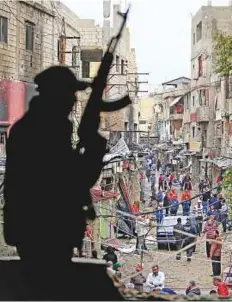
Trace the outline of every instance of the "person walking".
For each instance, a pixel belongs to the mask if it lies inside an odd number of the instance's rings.
[[[158,181],[158,190],[162,190],[163,189],[164,175],[162,174],[160,174]]]
[[[163,220],[164,215],[163,214],[163,207],[159,205],[158,206],[158,207],[156,211],[156,220],[158,224],[161,224]]]
[[[172,216],[176,216],[179,208],[179,201],[176,199],[172,199],[172,201],[170,203],[170,213]]]
[[[201,236],[202,231],[203,215],[203,208],[201,199],[198,199],[197,204],[194,208],[194,213],[196,218],[197,224],[197,228],[199,236]]]
[[[203,232],[206,236],[206,239],[214,239],[215,237],[215,232],[218,231],[218,224],[215,222],[214,217],[215,216],[210,216],[210,217],[206,223],[205,223],[204,227]],[[210,258],[210,254],[211,244],[210,242],[206,241],[206,252],[207,258]]]
[[[157,161],[157,171],[159,172],[160,171],[161,163],[159,158]]]
[[[188,233],[189,234],[195,235],[197,234],[197,230],[195,226],[191,223],[191,219],[188,217],[185,225],[184,226],[184,232]],[[184,247],[185,247],[190,244],[194,242],[195,241],[195,237],[188,236],[187,234],[185,235],[184,236]],[[193,246],[191,247],[189,247],[186,251],[187,257],[187,261],[190,262],[191,260],[192,255],[194,250]]]
[[[165,216],[167,216],[169,215],[169,207],[170,205],[168,196],[168,192],[165,192],[163,203],[164,209],[165,207],[165,213],[166,211]]]
[[[169,176],[169,180],[168,184],[170,189],[172,188],[173,180],[174,182],[174,176],[172,172]]]
[[[182,234],[176,231],[184,231],[184,225],[183,227],[181,218],[178,218],[177,221],[177,223],[174,227],[174,234],[176,242],[176,247],[178,251],[182,248],[183,244],[183,234]],[[180,253],[176,255],[176,260],[180,260],[181,259],[181,255]]]
[[[215,232],[215,237],[214,239],[218,242],[212,242],[210,250],[210,257],[212,261],[212,266],[213,276],[220,276],[221,274],[221,257],[222,243],[222,239],[219,235],[219,233],[217,229]]]
[[[221,202],[220,216],[220,220],[222,224],[223,228],[223,232],[226,232],[227,228],[228,212],[228,207],[225,201],[225,199],[222,199]]]

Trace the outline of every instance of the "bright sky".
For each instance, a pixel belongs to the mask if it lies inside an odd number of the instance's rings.
[[[149,72],[149,90],[153,90],[155,87],[163,82],[182,76],[186,76],[190,77],[190,61],[191,27],[191,16],[203,5],[207,5],[208,0],[131,0],[126,2],[132,3],[128,25],[130,26],[131,38],[131,47],[136,47],[137,61],[139,72]],[[81,18],[95,19],[97,23],[101,24],[103,17],[103,0],[63,0],[63,2]],[[228,5],[229,0],[212,0],[212,5]],[[123,0],[110,0],[114,3],[123,3]]]

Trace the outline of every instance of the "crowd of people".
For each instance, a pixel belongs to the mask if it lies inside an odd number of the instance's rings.
[[[138,273],[133,277],[126,283],[121,282],[121,289],[134,289],[140,292],[152,292],[158,294],[162,294],[177,295],[178,293],[170,287],[165,287],[165,273],[161,272],[157,264],[152,267],[152,271],[146,277],[143,273],[143,264],[138,264],[134,270]],[[230,295],[230,291],[226,283],[222,281],[222,279],[218,276],[214,276],[212,285],[216,287],[216,289],[211,290],[208,294],[212,296],[228,297]],[[120,282],[122,275],[123,267],[116,262],[110,261],[107,264],[107,269],[109,276],[118,279]],[[186,287],[185,291],[185,295],[198,296],[202,295],[201,290],[196,281],[191,280]],[[109,256],[106,254],[106,258]]]
[[[182,172],[179,176],[158,159],[152,158],[148,158],[141,170],[141,186],[145,186],[144,182],[146,178],[150,185],[152,194],[151,203],[147,206],[152,206],[154,211],[154,215],[141,215],[137,217],[135,225],[136,245],[136,253],[140,254],[142,250],[147,251],[145,237],[149,232],[151,225],[151,221],[155,221],[157,225],[162,224],[165,216],[178,216],[174,228],[174,234],[176,242],[176,247],[179,252],[175,257],[178,262],[181,258],[181,249],[189,246],[186,250],[187,262],[191,261],[196,250],[196,244],[197,240],[205,239],[205,243],[206,259],[211,260],[212,268],[213,285],[217,286],[217,290],[210,291],[209,295],[229,296],[229,290],[225,282],[221,280],[221,270],[222,238],[220,232],[227,232],[228,207],[224,198],[220,190],[213,191],[210,183],[207,178],[200,181],[198,194],[194,196],[192,181],[190,175]],[[159,270],[159,265],[154,265],[151,273],[146,276],[143,273],[143,266],[140,262],[135,268],[137,275],[133,277],[127,283],[120,285],[124,288],[132,288],[141,292],[146,291],[171,294],[176,294],[173,289],[165,287],[165,274]],[[107,270],[110,276],[121,280],[124,271],[124,267],[119,261],[114,248],[109,246],[103,258],[107,263]],[[190,281],[185,291],[186,295],[200,295],[201,291],[196,281]],[[132,209],[134,213],[142,212],[145,205],[144,197],[141,193],[141,202],[137,201],[133,204]],[[92,239],[92,234],[90,228],[87,225],[85,237]],[[93,250],[91,258],[97,258],[97,254]],[[181,217],[185,216],[184,223]]]

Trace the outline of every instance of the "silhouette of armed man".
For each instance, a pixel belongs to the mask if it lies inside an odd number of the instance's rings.
[[[27,282],[40,299],[52,297],[54,300],[54,291],[60,294],[60,288],[65,280],[65,272],[71,262],[73,247],[81,247],[86,224],[86,217],[82,206],[89,202],[89,190],[97,180],[100,174],[102,166],[102,159],[105,153],[106,141],[97,132],[93,139],[93,145],[83,157],[72,149],[71,138],[73,127],[68,117],[76,100],[75,94],[77,90],[85,90],[90,84],[78,81],[74,75],[67,67],[59,66],[53,66],[38,74],[34,79],[39,95],[34,97],[31,101],[29,110],[23,117],[12,126],[6,146],[7,155],[4,188],[5,205],[4,210],[4,234],[6,243],[17,247]],[[63,298],[57,294],[62,300],[67,297],[64,292]],[[51,295],[44,296],[45,291]]]

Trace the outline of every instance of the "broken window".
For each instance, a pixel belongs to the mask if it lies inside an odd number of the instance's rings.
[[[197,24],[196,31],[196,41],[199,42],[197,41],[201,40],[202,36],[202,22],[200,22]]]
[[[0,42],[2,42],[7,43],[8,39],[8,19],[5,17],[0,16]]]
[[[86,61],[83,61],[82,64],[82,78],[89,78],[90,76],[90,62]]]
[[[35,26],[34,24],[30,22],[26,22],[26,50],[33,51],[34,49],[34,34]]]
[[[198,58],[198,77],[204,76],[203,75],[203,58],[201,54]]]
[[[119,72],[120,68],[119,56],[117,54],[116,56],[116,72]]]

